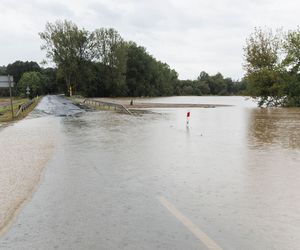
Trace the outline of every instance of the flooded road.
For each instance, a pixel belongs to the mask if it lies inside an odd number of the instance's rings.
[[[43,180],[31,200],[22,209],[8,232],[0,238],[0,249],[207,249],[213,241],[215,249],[300,249],[300,129],[300,109],[257,109],[240,97],[215,98],[211,103],[234,104],[238,106],[209,109],[158,109],[140,113],[136,117],[107,111],[88,112],[62,117],[60,111],[52,113],[58,115],[50,118],[59,122],[53,156],[46,166]],[[203,102],[203,97],[157,98],[161,102]],[[56,102],[64,103],[65,101],[56,97],[46,97],[43,106],[53,105],[52,111],[56,109]],[[186,111],[191,111],[190,127],[186,128]],[[38,125],[46,117],[30,118]],[[5,128],[0,133],[7,133]]]
[[[84,113],[84,110],[83,110],[76,106],[72,104],[72,102],[62,96],[53,96],[49,95],[44,97],[36,108],[34,113],[42,113],[50,115],[59,116],[72,116]]]
[[[60,125],[58,121],[50,117],[42,117],[37,122],[33,119],[29,119],[4,127],[0,128],[0,181],[1,185],[0,194],[0,234],[14,217],[17,209],[27,200],[35,189],[41,177],[41,174],[46,164],[53,155],[55,145],[57,144],[57,133]]]

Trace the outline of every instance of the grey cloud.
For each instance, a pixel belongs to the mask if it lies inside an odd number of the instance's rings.
[[[40,1],[36,0],[32,0],[32,5],[36,11],[40,14],[44,14],[58,16],[64,16],[70,19],[75,16],[74,15],[74,14],[71,8],[70,8],[66,5],[60,2],[54,2],[52,1],[48,2],[48,1],[43,3]]]
[[[29,0],[25,1],[9,0],[1,0],[1,5],[2,9],[9,9],[15,12],[15,13],[24,14],[24,12],[28,12],[27,13],[32,15],[32,18],[41,16],[42,15],[53,16],[51,15],[58,16],[64,15],[67,17],[72,18],[73,14],[73,13],[69,7],[62,3],[57,1],[49,1]]]
[[[5,21],[5,26],[0,27],[0,31],[4,37],[11,35],[16,38],[9,44],[2,39],[0,43],[0,65],[8,63],[19,54],[21,58],[29,56],[31,60],[40,60],[44,53],[38,50],[40,42],[37,33],[42,31],[47,21],[53,21],[59,18],[72,20],[80,26],[90,30],[101,27],[115,27],[126,40],[132,40],[143,46],[158,59],[167,63],[178,71],[181,78],[193,78],[202,70],[206,70],[210,73],[222,72],[226,76],[237,78],[243,75],[242,60],[243,48],[246,38],[253,30],[254,26],[262,26],[290,28],[295,28],[299,23],[298,16],[299,2],[292,0],[281,1],[277,0],[216,0],[212,1],[202,0],[188,0],[184,1],[174,0],[91,0],[29,0],[25,1],[9,0],[0,0],[2,9],[0,18]],[[18,41],[25,41],[21,50]]]

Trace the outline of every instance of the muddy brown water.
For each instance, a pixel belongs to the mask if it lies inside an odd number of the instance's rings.
[[[206,249],[205,245],[181,224],[159,201],[159,197],[164,197],[220,246],[224,249],[299,249],[300,245],[300,109],[258,109],[250,102],[241,97],[174,97],[168,98],[148,99],[156,102],[226,104],[236,106],[207,109],[155,109],[132,116],[106,111],[82,113],[78,116],[54,117],[60,121],[54,154],[45,167],[44,177],[32,199],[25,204],[7,233],[0,238],[0,249]],[[186,127],[186,111],[191,111],[190,125]],[[52,97],[51,104],[57,102],[56,97]],[[44,118],[37,116],[35,123]]]

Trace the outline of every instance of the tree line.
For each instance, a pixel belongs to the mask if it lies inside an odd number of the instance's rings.
[[[0,67],[0,75],[13,74],[16,85],[14,89],[16,95],[24,95],[27,85],[31,90],[31,97],[38,95],[63,92],[67,94],[71,92],[90,97],[145,96],[196,95],[235,95],[240,94],[249,95],[257,100],[259,106],[300,106],[300,29],[292,30],[286,32],[280,31],[274,32],[269,29],[256,28],[246,41],[244,49],[244,68],[246,73],[242,81],[234,81],[230,78],[224,78],[222,74],[211,75],[202,71],[195,80],[179,80],[177,72],[168,65],[156,59],[143,47],[131,41],[125,41],[115,29],[99,28],[92,32],[78,28],[76,24],[69,21],[58,21],[54,23],[47,23],[45,30],[39,34],[43,42],[42,49],[46,51],[46,57],[56,66],[45,68],[34,62],[27,62],[17,61],[9,65]],[[8,90],[0,89],[0,95],[7,95]]]
[[[230,78],[224,78],[220,73],[211,76],[205,72],[201,72],[198,78],[194,80],[178,80],[178,73],[167,64],[156,59],[143,47],[131,41],[125,41],[115,29],[109,28],[100,28],[91,32],[80,28],[71,21],[57,21],[53,23],[47,23],[44,31],[39,34],[43,42],[41,49],[45,51],[47,59],[55,65],[55,67],[45,68],[40,66],[35,62],[27,62],[17,61],[6,66],[0,67],[0,74],[12,74],[16,83],[16,94],[24,94],[27,86],[31,87],[31,95],[63,92],[68,95],[74,93],[90,97],[97,96],[102,97],[133,96],[131,97],[144,96],[196,95],[229,95],[240,94],[245,88],[244,82],[234,81]]]
[[[31,92],[30,93],[31,98],[37,95],[41,95],[49,93],[56,93],[60,92],[59,87],[58,81],[56,75],[56,68],[46,68],[40,67],[37,62],[29,61],[15,61],[15,62],[6,66],[0,66],[0,75],[12,75],[14,78],[15,87],[13,88],[14,96],[25,96],[27,86],[30,87]],[[0,88],[0,96],[5,96],[9,95],[8,93],[8,89],[4,89]]]
[[[174,87],[174,95],[199,95],[197,96],[206,95],[241,95],[245,94],[246,84],[244,81],[234,81],[230,78],[224,78],[222,74],[218,73],[214,75],[210,75],[203,70],[199,75],[196,80],[182,80],[178,81]]]

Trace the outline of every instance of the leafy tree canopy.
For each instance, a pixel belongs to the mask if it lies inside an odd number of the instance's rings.
[[[275,34],[270,30],[264,30],[260,28],[254,31],[247,40],[244,50],[245,54],[244,53],[245,62],[244,66],[246,73],[244,80],[247,82],[248,93],[257,100],[259,106],[300,106],[300,77],[299,73],[300,61],[300,32],[299,28],[294,31],[289,31],[285,34],[278,32]]]

